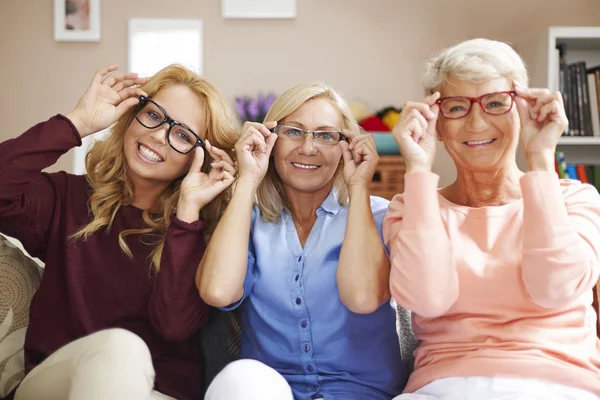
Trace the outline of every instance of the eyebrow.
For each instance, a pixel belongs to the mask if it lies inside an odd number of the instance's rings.
[[[340,131],[342,130],[337,128],[332,125],[322,125],[315,129],[315,131],[325,130],[329,130]],[[287,121],[280,124],[283,125],[294,126],[299,128],[306,129],[306,127],[301,123],[293,121]]]
[[[175,118],[173,118],[170,112],[161,104],[157,101],[149,97],[153,102],[157,105],[171,118],[188,129],[189,129],[197,135],[200,136],[199,130],[190,126],[189,124],[183,122],[179,119]]]

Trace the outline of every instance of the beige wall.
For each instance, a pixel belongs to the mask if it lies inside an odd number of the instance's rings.
[[[269,90],[279,92],[298,82],[323,80],[344,93],[348,100],[361,100],[374,110],[390,104],[399,105],[410,99],[421,99],[419,71],[425,59],[431,54],[452,43],[476,36],[482,36],[517,43],[522,37],[551,25],[599,25],[600,0],[505,0],[497,3],[477,0],[298,0],[297,18],[293,20],[223,20],[220,15],[220,0],[102,0],[102,40],[97,43],[68,43],[53,41],[53,0],[5,0],[0,7],[0,141],[16,136],[31,125],[56,113],[66,113],[73,107],[95,70],[106,64],[115,62],[127,67],[127,20],[134,17],[199,18],[205,23],[205,75],[233,99],[234,95]],[[453,176],[453,166],[443,151],[439,151],[435,167],[445,185]],[[68,153],[54,169],[71,169],[72,156]]]

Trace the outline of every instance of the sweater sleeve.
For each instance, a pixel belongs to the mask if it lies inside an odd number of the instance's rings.
[[[413,172],[405,175],[405,194],[395,196],[389,206],[383,225],[383,236],[390,253],[391,270],[390,275],[390,289],[392,296],[398,304],[420,316],[433,318],[444,314],[455,302],[458,297],[458,277],[450,241],[441,217],[437,191],[438,176],[432,173]]]
[[[168,341],[186,341],[207,321],[209,312],[208,307],[201,299],[195,284],[195,277],[196,269],[205,250],[204,231],[204,224],[201,219],[190,224],[182,221],[173,216],[168,229],[162,254],[160,269],[158,273],[154,278],[153,288],[150,300],[150,316],[153,327],[158,334]]]
[[[523,248],[522,277],[527,291],[532,301],[545,308],[558,308],[566,305],[592,289],[598,280],[600,265],[600,196],[594,187],[576,182],[569,182],[562,187],[554,172],[545,172],[537,171],[528,173],[520,180],[523,196],[524,207],[523,216]]]
[[[44,259],[46,247],[46,239],[55,207],[56,199],[62,188],[55,187],[57,180],[50,180],[50,174],[42,173],[42,170],[54,164],[61,156],[74,147],[81,145],[80,136],[73,124],[65,117],[58,115],[45,122],[39,123],[18,137],[0,143],[0,232],[18,239],[33,256]]]

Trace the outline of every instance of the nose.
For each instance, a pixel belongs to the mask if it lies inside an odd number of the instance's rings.
[[[314,139],[312,133],[307,133],[305,137],[303,139],[302,144],[299,149],[302,154],[307,155],[312,155],[316,153],[316,147]]]
[[[488,121],[486,113],[482,110],[480,105],[477,103],[473,103],[471,109],[469,113],[466,117],[466,122],[465,126],[467,130],[474,132],[479,132],[483,131],[488,128]]]
[[[161,125],[153,130],[151,131],[150,135],[153,139],[156,142],[165,145],[167,144],[167,134],[169,127],[169,125],[165,123],[165,124]]]

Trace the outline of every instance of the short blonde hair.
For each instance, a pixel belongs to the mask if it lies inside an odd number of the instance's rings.
[[[423,74],[423,83],[427,95],[442,89],[449,79],[454,79],[464,82],[477,84],[503,77],[511,83],[514,79],[526,88],[529,84],[529,79],[525,63],[515,50],[506,43],[480,38],[462,42],[454,46],[447,48],[432,58],[426,63]]]
[[[343,124],[343,129],[358,131],[359,127],[349,108],[348,104],[338,92],[323,83],[309,83],[295,86],[280,95],[273,104],[265,117],[265,121],[281,121],[290,115],[307,102],[314,99],[323,98],[327,99],[341,113]],[[273,162],[270,162],[267,172],[257,190],[257,200],[262,217],[265,221],[275,223],[280,220],[283,209],[290,209],[290,205],[283,187],[283,183],[276,170]],[[347,187],[343,175],[343,164],[340,164],[333,178],[334,182],[334,189],[337,193],[338,202],[343,205],[347,204],[349,200]]]

